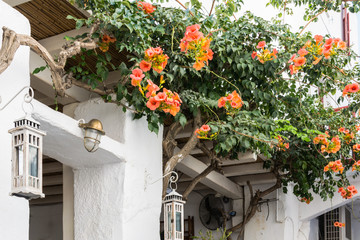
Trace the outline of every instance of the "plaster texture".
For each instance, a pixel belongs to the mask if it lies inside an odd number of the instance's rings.
[[[80,240],[84,239],[89,240],[106,240],[125,239],[122,232],[124,225],[122,208],[123,204],[124,189],[123,185],[124,179],[124,163],[120,163],[118,164],[110,164],[100,167],[74,170],[74,216],[75,223],[74,227],[75,239]]]
[[[83,144],[83,130],[77,126],[79,122],[61,113],[51,109],[45,105],[35,100],[32,101],[34,106],[33,115],[34,119],[40,122],[42,130],[46,130],[47,134],[44,138],[44,149],[43,154],[58,160],[64,164],[76,169],[94,167],[112,163],[117,163],[125,161],[125,145],[106,136],[102,136],[99,148],[95,153],[88,153]]]
[[[0,144],[1,148],[0,159],[0,232],[1,239],[12,240],[29,239],[29,206],[27,200],[20,198],[9,196],[11,185],[11,136],[8,132],[9,129],[14,127],[13,121],[25,115],[21,107],[22,102],[26,91],[25,90],[20,94],[4,109],[0,111]],[[7,70],[0,75],[0,96],[2,100],[0,107],[1,108],[17,93],[25,86],[29,86],[29,48],[21,46],[16,53],[12,63]],[[2,36],[2,27],[5,26],[19,33],[30,34],[30,26],[28,20],[18,12],[7,4],[0,0],[0,36]],[[0,45],[3,39],[0,38]]]
[[[147,130],[147,123],[146,119],[134,120],[131,112],[122,113],[121,108],[112,108],[109,103],[103,105],[100,99],[95,99],[79,105],[75,110],[75,117],[87,119],[96,118],[102,121],[106,131],[123,139],[123,155],[125,160],[119,163],[102,165],[91,168],[84,167],[74,169],[75,239],[99,240],[126,239],[148,239],[150,235],[153,240],[159,238],[159,218],[161,210],[161,196],[162,182],[157,180],[161,180],[162,176],[162,128],[158,135]]]
[[[85,102],[80,103],[77,107],[74,112],[74,118],[78,120],[79,119],[83,119],[87,122],[94,118],[98,119],[102,122],[104,130],[107,136],[119,142],[124,143],[124,136],[125,118],[126,114],[124,114],[122,110],[122,106],[119,106],[115,104],[110,103],[106,103],[100,98],[96,98]]]

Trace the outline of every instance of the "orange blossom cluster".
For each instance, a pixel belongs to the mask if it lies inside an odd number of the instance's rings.
[[[183,39],[181,39],[180,46],[182,52],[186,52],[190,57],[195,59],[195,64],[194,62],[193,67],[197,70],[201,70],[205,65],[205,63],[208,64],[208,61],[213,59],[213,52],[210,48],[211,38],[207,37],[204,37],[203,33],[199,31],[200,25],[196,24],[187,27],[186,30],[185,35]]]
[[[211,129],[209,126],[210,125],[202,125],[200,128],[195,130],[195,134],[197,135],[197,138],[202,139],[207,139],[208,137],[208,135]]]
[[[149,14],[153,13],[156,9],[156,7],[149,3],[145,2],[138,2],[137,7],[138,5],[138,8],[148,14]]]
[[[358,161],[354,163],[352,167],[352,171],[360,171],[360,160],[358,160]]]
[[[243,103],[243,102],[239,94],[238,94],[235,89],[231,94],[226,95],[225,97],[221,97],[218,101],[218,107],[220,108],[224,107],[226,110],[227,111],[239,110],[242,107]]]
[[[111,37],[108,35],[104,34],[101,39],[101,42],[98,42],[99,47],[101,51],[106,52],[110,49],[109,48],[110,43],[114,43],[116,40],[116,38]]]
[[[279,150],[286,151],[286,149],[290,148],[289,147],[289,143],[285,143],[284,138],[283,140],[281,136],[278,136],[274,138],[278,140],[278,142],[277,146]]]
[[[262,49],[261,50],[260,52],[253,51],[252,56],[252,57],[254,60],[256,56],[259,61],[260,62],[264,64],[266,62],[277,58],[276,54],[279,52],[274,48],[272,52],[271,53],[269,49],[265,49],[266,43],[265,41],[260,41],[257,46],[258,49]]]
[[[299,201],[304,202],[307,204],[310,204],[311,200],[312,199],[304,197]]]
[[[324,168],[324,172],[331,171],[335,173],[339,172],[342,173],[344,169],[344,168],[342,164],[341,160],[336,160],[338,161],[330,161]]]
[[[340,195],[345,199],[351,199],[354,195],[358,193],[358,192],[355,187],[355,186],[351,185],[353,186],[349,186],[346,188],[342,188],[344,187],[339,188],[338,192],[342,194]]]
[[[147,90],[146,97],[149,98],[147,103],[146,106],[151,110],[161,110],[174,116],[180,111],[180,107],[182,102],[178,94],[164,88],[162,92],[156,92],[160,90],[160,88],[150,80],[148,78],[147,82],[148,82],[147,88],[146,86],[145,91]]]
[[[313,40],[307,41],[305,45],[298,51],[298,55],[294,53],[288,63],[294,63],[289,66],[290,74],[296,74],[305,64],[307,60],[306,55],[308,55],[308,60],[312,60],[312,64],[315,65],[319,63],[323,57],[328,60],[332,56],[338,53],[338,49],[342,50],[346,50],[346,43],[338,38],[330,38],[325,40],[321,35],[315,35]]]
[[[349,130],[342,127],[338,129],[339,132],[345,134],[345,136],[343,138],[346,144],[349,144],[352,140],[353,138],[354,140],[354,133],[349,131]]]
[[[166,54],[164,54],[162,49],[160,47],[154,48],[151,47],[145,51],[145,55],[144,59],[140,63],[140,68],[145,72],[149,71],[152,67],[154,71],[160,73],[163,71],[167,64],[167,62],[169,58]]]
[[[331,140],[331,142],[327,139],[329,136],[327,131],[326,130],[325,134],[321,134],[314,138],[313,142],[315,143],[313,144],[321,144],[321,152],[334,153],[338,152],[340,150],[341,146],[341,142],[338,136],[333,137]]]
[[[343,92],[342,96],[344,97],[351,94],[351,93],[355,93],[359,91],[359,84],[357,83],[354,83],[346,85],[343,91]]]
[[[341,228],[344,227],[345,227],[345,223],[337,222],[338,221],[334,222],[334,226],[337,227]]]

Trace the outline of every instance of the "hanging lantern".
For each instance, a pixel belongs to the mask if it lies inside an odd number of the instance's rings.
[[[92,119],[90,122],[86,123],[79,123],[79,127],[84,129],[85,130],[84,137],[84,146],[88,152],[94,152],[98,149],[100,142],[101,136],[106,134],[104,133],[101,121],[100,121],[96,119]]]
[[[8,130],[12,135],[12,186],[10,195],[14,195],[19,197],[23,197],[27,199],[42,198],[46,196],[42,192],[42,140],[46,133],[40,130],[40,123],[36,121],[28,115],[18,120],[14,121],[15,128]]]
[[[176,186],[177,177],[177,173],[175,178],[170,178],[170,188],[172,189],[170,193],[166,195],[163,202],[164,210],[164,228],[165,240],[184,240],[184,224],[183,226],[184,218],[184,205],[185,201],[183,199],[182,195],[178,193],[173,189],[171,187],[171,183],[175,183]]]

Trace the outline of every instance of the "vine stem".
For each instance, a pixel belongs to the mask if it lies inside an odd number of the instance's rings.
[[[248,137],[258,141],[263,142],[269,144],[270,144],[271,147],[275,146],[273,145],[275,144],[271,141],[262,140],[258,138],[242,133],[239,132],[235,130],[231,130],[234,132],[240,135]]]
[[[237,86],[230,82],[230,81],[223,77],[208,69],[207,70],[207,71],[213,74],[217,77],[223,80],[224,80],[238,90],[238,91],[241,96],[241,93]]]
[[[175,31],[175,30],[174,26],[172,30],[172,36],[171,47],[171,51],[173,54],[174,37]]]
[[[210,17],[211,15],[215,4],[215,0],[213,0],[211,8],[209,15]]]
[[[217,114],[207,105],[205,105],[216,117],[218,121],[219,123],[220,121],[220,120]]]
[[[175,1],[180,4],[183,8],[187,10],[187,7],[184,5],[178,0]],[[189,12],[194,18],[194,14],[190,11]]]
[[[327,10],[326,8],[324,9],[313,17],[313,19],[312,17],[309,21],[300,32],[299,35],[303,34],[302,33],[310,23],[314,21],[317,17]]]

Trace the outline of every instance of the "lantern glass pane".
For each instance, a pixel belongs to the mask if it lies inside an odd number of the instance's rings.
[[[100,141],[101,136],[98,131],[94,129],[89,128],[85,130],[85,137],[91,138],[96,140]]]
[[[36,177],[38,177],[38,148],[31,146],[29,146],[29,175]]]
[[[24,165],[24,161],[23,146],[21,145],[16,147],[16,172],[17,176],[22,176],[23,174]]]
[[[182,225],[181,221],[182,223],[181,218],[181,212],[176,212],[176,230],[177,232],[181,232]]]
[[[91,129],[86,129],[85,132],[84,144],[86,149],[90,152],[96,151],[99,145],[101,136],[98,132],[97,130]]]
[[[173,223],[172,218],[171,216],[172,214],[169,210],[168,215],[168,232],[171,232],[172,228],[172,221]]]

